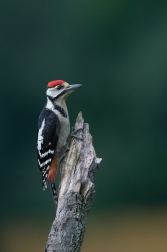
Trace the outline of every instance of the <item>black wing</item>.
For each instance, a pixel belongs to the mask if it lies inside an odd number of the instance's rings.
[[[58,140],[60,129],[60,122],[58,118],[51,110],[44,108],[41,113],[38,120],[38,130],[37,149],[38,163],[40,171],[42,172],[42,182],[43,188],[44,190],[47,186],[47,176],[55,150]]]

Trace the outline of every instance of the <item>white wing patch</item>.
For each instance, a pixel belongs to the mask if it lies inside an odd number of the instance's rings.
[[[38,148],[39,157],[40,156],[42,158],[48,155],[49,154],[54,154],[54,150],[49,150],[46,152],[42,154]]]
[[[42,163],[41,164],[38,158],[38,163],[41,168],[45,166],[46,165],[51,162],[52,159],[51,158]]]
[[[42,132],[44,128],[45,124],[45,119],[44,119],[38,133],[38,137],[37,148],[40,153],[42,142],[43,144],[43,139]]]

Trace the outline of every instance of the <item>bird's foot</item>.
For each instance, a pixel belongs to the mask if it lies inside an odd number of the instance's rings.
[[[73,127],[72,129],[72,132],[70,136],[70,138],[77,138],[75,139],[83,140],[83,138],[76,135],[78,132],[79,131],[83,130],[83,128],[80,128],[74,131]]]
[[[61,154],[62,152],[65,156],[66,154],[69,150],[70,149],[68,143],[66,143],[61,149]]]

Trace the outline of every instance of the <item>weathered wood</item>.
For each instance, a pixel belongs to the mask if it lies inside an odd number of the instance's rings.
[[[64,159],[61,163],[60,171],[61,175],[60,187],[59,188],[58,205],[56,213],[56,217],[52,225],[45,250],[45,252],[79,252],[81,249],[83,239],[86,225],[87,215],[91,208],[93,201],[95,190],[94,191],[93,177],[98,168],[99,163],[101,162],[101,158],[97,158],[94,148],[92,144],[92,138],[89,132],[89,125],[85,123],[82,117],[82,113],[80,112],[77,118],[74,128],[75,135],[80,138],[72,138],[69,151]]]

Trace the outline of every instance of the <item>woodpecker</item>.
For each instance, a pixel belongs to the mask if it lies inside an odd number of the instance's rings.
[[[42,173],[42,185],[43,189],[47,188],[47,181],[50,183],[54,201],[57,205],[57,196],[55,184],[55,179],[57,172],[59,163],[67,148],[67,140],[69,136],[70,132],[70,124],[68,112],[67,107],[65,101],[69,94],[77,88],[83,85],[77,84],[70,85],[66,82],[62,80],[53,80],[48,83],[46,91],[47,102],[45,106],[41,112],[38,121],[37,147],[37,152],[38,164],[39,168]]]

